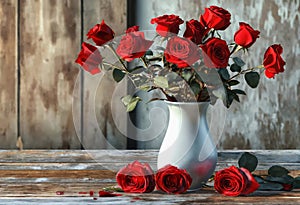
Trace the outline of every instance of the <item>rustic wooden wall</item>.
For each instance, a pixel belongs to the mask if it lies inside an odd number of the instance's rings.
[[[111,77],[111,75],[107,74],[100,78],[97,76],[92,76],[88,73],[84,73],[83,94],[83,135],[82,144],[85,149],[112,148],[126,148],[127,139],[120,132],[115,123],[112,110],[113,94],[117,85]],[[127,12],[126,1],[122,0],[88,0],[84,5],[84,24],[83,33],[85,34],[97,23],[104,19],[106,24],[110,26],[114,30],[116,38],[125,33],[127,25]],[[113,111],[117,113],[117,110]]]
[[[205,7],[212,5],[217,5],[229,10],[232,15],[232,25],[224,32],[220,32],[228,40],[232,39],[233,35],[238,28],[238,22],[243,21],[248,22],[256,29],[260,30],[261,34],[257,42],[250,50],[250,54],[246,56],[247,62],[250,66],[255,66],[261,64],[264,52],[269,45],[276,43],[281,43],[284,48],[283,56],[287,63],[285,72],[281,75],[276,76],[275,80],[262,77],[261,82],[257,90],[252,89],[245,86],[239,87],[246,90],[247,96],[241,99],[242,103],[234,103],[227,113],[227,118],[221,138],[217,140],[220,149],[246,148],[255,149],[271,149],[300,148],[300,109],[299,105],[300,101],[300,71],[299,67],[300,63],[300,0],[289,1],[281,0],[245,0],[241,1],[231,0],[212,0],[208,1],[200,0],[167,0],[163,1],[153,0],[149,0],[146,2],[138,1],[137,16],[137,23],[145,30],[154,30],[156,26],[149,23],[149,19],[160,15],[173,13],[178,15],[185,20],[198,19],[199,15],[203,12]],[[140,143],[141,148],[159,147],[160,135],[155,141],[144,142]],[[147,120],[138,123],[142,124],[148,124]],[[141,115],[145,115],[144,111]]]
[[[117,36],[123,33],[127,24],[127,0],[0,0],[0,109],[2,114],[0,118],[0,148],[14,148],[18,134],[22,136],[25,148],[65,148],[80,149],[82,140],[84,148],[108,148],[107,138],[116,148],[126,148],[126,139],[115,126],[115,121],[119,114],[112,114],[112,98],[117,87],[107,76],[100,82],[88,75],[80,73],[79,66],[75,65],[74,61],[80,49],[81,40],[85,40],[85,35],[89,28],[104,19],[114,30]],[[232,14],[232,25],[226,32],[225,38],[230,39],[232,34],[237,30],[239,21],[247,21],[255,28],[261,30],[261,37],[253,47],[248,59],[249,64],[256,65],[265,50],[267,45],[280,42],[284,48],[284,57],[287,61],[286,72],[272,80],[263,78],[258,89],[254,90],[244,87],[248,95],[242,99],[241,105],[236,103],[229,109],[225,129],[219,142],[219,148],[240,148],[265,149],[300,148],[299,134],[300,130],[300,110],[299,106],[300,98],[300,69],[296,69],[300,66],[300,0],[291,1],[279,0],[270,1],[264,0],[225,1],[217,0],[206,1],[202,0],[167,0],[163,1],[153,0],[142,1],[137,0],[137,23],[143,29],[155,29],[149,23],[149,19],[158,15],[174,13],[179,15],[184,19],[197,18],[203,12],[203,8],[210,5],[218,5],[228,9]],[[146,148],[159,147],[160,139],[156,139],[149,143],[139,147]],[[72,104],[74,98],[76,102],[73,110],[80,119],[75,119],[77,131],[73,125]],[[95,110],[91,108],[91,102],[96,102]],[[93,120],[96,112],[96,122]]]
[[[81,127],[75,132],[72,113],[73,91],[75,97],[86,97],[88,93],[84,92],[84,96],[81,96],[81,89],[85,87],[79,76],[79,89],[74,89],[75,81],[80,74],[79,67],[74,62],[81,48],[81,39],[85,40],[85,34],[90,27],[104,19],[113,27],[117,34],[122,34],[126,27],[126,1],[122,0],[19,0],[0,0],[0,83],[1,87],[0,106],[1,111],[0,124],[0,135],[1,141],[0,148],[15,148],[18,134],[22,137],[24,148],[50,148],[76,149],[81,148],[80,140],[87,136],[93,136],[93,130],[85,130],[81,134]],[[75,112],[80,116],[81,99],[74,107]],[[105,119],[99,122],[101,127],[111,123]],[[101,107],[107,107],[105,100],[100,102]],[[104,87],[111,87],[107,85],[112,82],[106,79]],[[96,137],[88,140],[93,144]],[[107,147],[101,144],[93,147]],[[79,126],[83,125],[80,121]],[[111,90],[106,93],[110,94]],[[122,146],[126,147],[123,142]]]
[[[17,94],[18,80],[17,73],[18,73],[17,58],[17,0],[5,0],[0,2],[0,69],[0,108],[1,112],[0,119],[0,140],[1,138],[0,148],[14,148],[15,146],[18,132],[17,127],[17,123],[18,117],[17,112]]]

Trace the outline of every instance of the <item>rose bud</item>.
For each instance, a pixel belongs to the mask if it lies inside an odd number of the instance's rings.
[[[142,193],[151,192],[154,190],[155,186],[155,178],[153,170],[151,168],[147,162],[143,164],[138,161],[134,161],[134,162],[124,167],[117,173],[116,178],[118,184],[122,189],[125,192],[138,193]]]
[[[207,40],[204,45],[201,46],[201,48],[203,52],[204,57],[204,61],[205,65],[209,68],[225,68],[227,67],[230,55],[230,52],[228,47],[226,41],[222,40],[218,38],[212,38],[208,40]]]
[[[196,20],[193,19],[187,22],[186,23],[186,29],[183,36],[184,37],[190,40],[196,44],[198,44],[197,45],[202,43],[203,36],[206,34],[206,31],[202,24],[200,24],[200,22]]]
[[[259,184],[248,170],[244,168],[238,168],[234,166],[230,167],[216,172],[214,179],[215,180],[214,185],[215,190],[224,195],[229,196],[234,196],[245,195],[249,194],[253,192],[259,188]]]
[[[253,44],[254,44],[257,38],[259,38],[259,36],[260,32],[258,30],[254,30],[250,25],[246,23],[241,22],[239,23],[240,27],[239,29],[234,35],[234,40],[236,44],[241,46],[244,48],[248,48]]]
[[[102,61],[102,57],[98,49],[94,46],[84,42],[82,44],[82,49],[79,54],[75,62],[79,64],[87,71],[93,75],[98,73],[101,72],[99,65]]]
[[[134,28],[130,28],[125,36],[123,36],[116,50],[117,54],[123,59],[129,62],[135,59],[135,58],[139,58],[143,56],[153,43],[153,41],[146,40],[143,32],[139,32],[136,27]]]
[[[179,169],[174,166],[170,165],[166,165],[166,166],[158,170],[156,174],[156,188],[167,193],[171,193],[176,194],[184,193],[190,187],[192,182],[192,178],[190,176],[186,171],[187,170]]]
[[[105,23],[103,19],[101,23],[102,24],[97,24],[92,28],[91,28],[87,34],[88,39],[92,38],[92,40],[97,44],[95,45],[101,46],[107,42],[113,39],[115,34],[113,30],[107,25]]]
[[[188,67],[195,63],[200,58],[199,49],[195,44],[188,40],[187,39],[176,36],[174,36],[168,41],[164,54],[168,62],[176,64],[178,68],[181,68]]]
[[[228,11],[220,7],[214,6],[210,6],[209,8],[205,8],[205,10],[204,14],[200,16],[200,22],[205,28],[219,30],[225,30],[231,23],[230,21],[231,15]]]
[[[283,49],[281,45],[279,44],[273,44],[275,45],[271,45],[266,51],[264,55],[263,66],[264,64],[265,69],[265,73],[266,77],[270,78],[274,78],[275,74],[277,74],[281,72],[284,72],[284,65],[286,64],[281,55],[283,51]]]
[[[154,18],[151,19],[151,24],[155,24],[156,22],[157,26],[156,29],[157,33],[163,37],[166,37],[172,34],[178,34],[179,30],[179,25],[185,22],[178,16],[171,14],[173,15],[165,15]]]

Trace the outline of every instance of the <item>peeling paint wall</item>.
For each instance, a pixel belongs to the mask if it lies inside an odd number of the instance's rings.
[[[251,48],[248,55],[242,57],[247,59],[247,63],[249,67],[258,65],[262,63],[263,54],[269,45],[276,43],[282,44],[284,51],[283,56],[286,61],[286,71],[282,74],[275,77],[275,79],[267,79],[262,75],[260,84],[257,89],[252,89],[243,84],[239,88],[246,90],[247,96],[241,98],[241,103],[234,103],[227,113],[227,118],[224,131],[218,145],[220,149],[248,148],[253,149],[296,149],[300,148],[300,106],[299,108],[300,99],[300,0],[294,0],[289,1],[283,0],[276,0],[272,1],[262,0],[246,0],[242,1],[230,0],[225,1],[217,0],[206,1],[194,0],[190,1],[182,0],[166,0],[164,1],[152,0],[146,1],[138,1],[137,17],[137,25],[140,25],[142,30],[151,30],[156,28],[149,23],[150,19],[157,16],[165,14],[174,14],[178,15],[185,20],[198,19],[204,8],[213,5],[221,6],[229,11],[232,15],[231,26],[225,31],[220,33],[227,40],[233,39],[233,35],[239,26],[238,22],[242,21],[247,22],[254,28],[260,30],[260,37],[257,41]],[[142,148],[159,147],[158,139],[155,143],[143,143]]]

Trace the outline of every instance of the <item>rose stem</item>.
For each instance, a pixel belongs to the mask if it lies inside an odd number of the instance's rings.
[[[140,59],[143,63],[146,69],[147,67],[148,69],[148,66],[144,58],[142,57],[140,57]]]
[[[260,65],[255,67],[249,68],[245,70],[240,71],[240,72],[233,76],[228,80],[226,81],[228,82],[235,78],[236,77],[249,71],[254,71],[252,70],[264,68],[264,66],[262,65]]]
[[[121,68],[117,66],[106,62],[102,62],[102,64],[112,67],[116,68],[123,71],[127,73],[129,72],[127,70],[125,71]]]
[[[121,70],[123,70],[127,72],[128,72],[127,69],[127,67],[126,66],[122,60],[118,55],[113,47],[109,44],[105,46],[108,48],[109,48],[109,49],[115,56],[119,61],[124,69]]]

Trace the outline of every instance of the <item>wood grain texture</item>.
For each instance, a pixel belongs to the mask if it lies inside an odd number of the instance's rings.
[[[293,1],[277,0],[273,1],[261,0],[247,0],[239,1],[231,0],[225,1],[219,0],[203,1],[195,0],[191,1],[179,0],[168,0],[164,1],[152,0],[145,2],[139,2],[137,13],[138,18],[137,23],[144,30],[151,29],[155,29],[155,25],[149,24],[149,19],[165,14],[174,14],[178,15],[185,20],[196,19],[204,12],[204,8],[213,5],[220,6],[228,10],[232,14],[230,27],[224,31],[220,31],[220,35],[230,42],[233,42],[233,36],[239,27],[239,22],[247,22],[254,28],[261,31],[260,37],[253,46],[249,49],[249,53],[242,56],[250,67],[256,66],[262,64],[264,52],[269,45],[280,43],[284,47],[283,57],[286,62],[286,71],[282,74],[275,77],[275,79],[268,79],[262,74],[259,87],[256,89],[251,89],[245,84],[237,87],[246,91],[247,96],[241,98],[241,103],[234,103],[227,113],[227,118],[221,138],[216,136],[219,149],[231,149],[235,148],[240,149],[296,149],[300,148],[300,139],[299,135],[300,129],[300,107],[298,106],[300,102],[300,71],[298,68],[300,64],[300,0]],[[157,143],[153,144],[150,143],[148,147],[157,148],[161,146]],[[184,25],[179,33],[183,34],[184,30]],[[141,115],[147,115],[147,113],[141,113]],[[245,80],[240,78],[241,82]]]
[[[137,204],[295,204],[300,202],[300,190],[296,189],[290,192],[270,191],[257,191],[249,196],[245,197],[225,197],[217,193],[211,188],[206,188],[193,192],[177,195],[171,195],[156,191],[149,193],[140,194],[126,193],[121,192],[122,196],[114,197],[99,197],[98,192],[104,188],[116,185],[115,174],[121,167],[135,160],[150,163],[151,167],[155,169],[158,150],[124,150],[120,151],[112,150],[26,150],[22,151],[0,150],[0,196],[1,204],[7,204],[11,203],[16,204],[84,204],[97,203],[106,204],[127,204],[135,202]],[[251,150],[251,152],[257,156],[259,161],[258,174],[265,174],[267,169],[272,165],[285,163],[285,167],[291,171],[291,175],[296,176],[300,175],[300,150]],[[219,152],[217,170],[232,165],[236,165],[238,158],[243,152],[248,150],[235,150],[233,151],[223,151]],[[107,167],[108,163],[112,166]]]
[[[17,132],[17,88],[18,84],[17,77],[17,68],[18,70],[17,61],[17,0],[4,0],[0,2],[0,113],[1,111],[0,120],[0,140],[1,138],[0,148],[16,148]]]
[[[121,107],[120,98],[118,98],[119,105],[114,108],[113,103],[114,93],[117,88],[116,84],[113,80],[110,73],[93,76],[87,73],[84,73],[84,82],[83,87],[84,91],[83,102],[83,124],[84,134],[82,143],[85,149],[108,148],[126,148],[126,139],[120,131],[116,123],[117,118],[113,117],[113,112],[118,114],[124,112],[125,110],[120,111]],[[115,33],[116,37],[123,34],[126,29],[127,23],[126,1],[122,0],[90,0],[88,1],[84,1],[84,35],[95,25],[99,23],[104,19],[106,24],[110,26]],[[126,119],[119,125],[126,128]],[[126,85],[124,85],[122,90],[126,93]],[[86,36],[84,36],[84,40],[86,40]]]
[[[20,1],[20,42],[21,46],[20,51],[21,77],[20,103],[21,109],[20,117],[21,129],[21,133],[24,143],[24,148],[65,148],[79,148],[80,144],[75,132],[72,115],[72,100],[74,83],[79,70],[75,67],[74,61],[80,46],[80,0],[41,0],[37,1],[29,0],[25,1]]]

